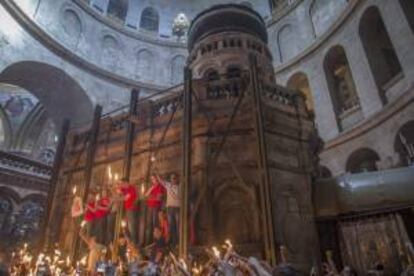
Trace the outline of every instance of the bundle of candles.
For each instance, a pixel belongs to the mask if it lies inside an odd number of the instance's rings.
[[[207,275],[237,275],[268,276],[272,275],[272,269],[268,264],[253,257],[247,258],[243,257],[236,253],[231,243],[228,239],[220,249],[214,246],[205,250],[207,257],[206,261],[202,263],[198,263],[190,258],[186,260],[177,257],[171,252],[165,256],[163,262],[157,263],[141,259],[128,250],[128,263],[118,262],[114,263],[110,260],[102,258],[96,265],[96,275],[124,275],[121,273],[126,273],[129,275],[178,275],[186,276]],[[87,275],[86,267],[87,261],[87,256],[82,257],[74,266],[69,257],[62,254],[60,250],[54,249],[52,253],[39,253],[36,259],[28,248],[26,243],[21,250],[13,253],[10,269],[10,275],[57,275],[61,276],[72,275]]]
[[[50,253],[40,252],[35,259],[33,252],[30,251],[26,242],[21,250],[12,253],[12,256],[10,264],[10,275],[63,275],[82,275],[82,272],[85,268],[87,257],[84,257],[78,262],[76,267],[73,266],[69,256],[65,258],[59,249],[55,249]]]

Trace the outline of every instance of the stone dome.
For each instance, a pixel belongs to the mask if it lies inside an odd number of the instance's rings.
[[[227,4],[222,5],[216,5],[204,11],[196,16],[193,20],[188,32],[188,48],[190,51],[195,43],[204,37],[209,35],[223,32],[232,31],[251,34],[262,40],[265,43],[267,43],[267,32],[265,23],[261,16],[251,8],[245,5]]]

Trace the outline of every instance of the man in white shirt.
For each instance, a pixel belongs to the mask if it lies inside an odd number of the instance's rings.
[[[179,187],[178,176],[174,173],[170,175],[170,182],[165,181],[161,181],[162,185],[166,188],[167,192],[167,197],[166,204],[168,217],[170,237],[170,243],[174,246],[178,244],[179,220],[180,200]]]

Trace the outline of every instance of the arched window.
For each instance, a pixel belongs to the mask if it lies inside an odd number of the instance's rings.
[[[204,75],[205,78],[210,81],[215,81],[220,79],[218,72],[216,70],[210,69],[209,71],[208,69]]]
[[[124,22],[127,14],[128,8],[128,0],[109,0],[107,12],[107,15],[113,18],[120,20]]]
[[[310,11],[309,11],[315,36],[319,36],[323,34],[333,23],[338,17],[340,13],[346,5],[348,0],[337,0],[333,1],[319,0],[314,0],[310,6]]]
[[[173,58],[171,65],[171,83],[174,84],[178,84],[183,82],[183,72],[185,64],[185,57],[181,56],[177,56]]]
[[[380,159],[378,155],[375,151],[372,150],[367,148],[357,150],[351,154],[347,161],[346,166],[346,171],[352,173],[359,173],[363,172],[378,171],[377,164],[376,164]]]
[[[239,67],[234,65],[227,67],[226,75],[227,79],[238,78],[242,77],[241,76],[241,71]]]
[[[405,14],[407,20],[412,31],[414,32],[414,1],[410,0],[400,0],[400,4]]]
[[[280,62],[284,62],[292,58],[297,52],[297,46],[296,46],[299,42],[296,35],[296,29],[291,25],[284,25],[280,30],[277,37],[278,41],[279,48],[280,54]]]
[[[387,102],[386,94],[385,94],[390,85],[396,80],[402,71],[399,61],[387,32],[379,11],[377,7],[371,6],[365,10],[359,25],[359,32],[371,70],[380,94],[383,103]]]
[[[137,58],[137,60],[136,73],[139,78],[145,80],[152,80],[154,77],[154,57],[152,53],[150,51],[146,50],[142,50],[138,53]]]
[[[337,117],[339,129],[342,130],[350,126],[350,120],[353,124],[360,119],[354,117],[351,121],[349,116],[354,116],[359,115],[355,112],[360,106],[359,100],[352,74],[344,49],[339,45],[331,48],[324,59],[324,70],[326,75],[328,86],[336,115]]]
[[[312,95],[307,76],[303,73],[301,72],[297,72],[299,73],[296,73],[290,77],[287,83],[287,87],[292,89],[301,91],[304,95],[306,98],[306,105],[309,111],[313,111],[314,110],[314,106],[313,95]]]
[[[19,212],[16,217],[16,223],[15,227],[17,231],[16,230],[16,234],[19,235],[19,238],[26,239],[31,238],[29,239],[37,238],[37,234],[39,234],[40,225],[43,218],[44,210],[44,206],[39,202],[30,200],[26,200],[21,204]]]
[[[140,28],[141,28],[148,31],[154,32],[158,32],[159,30],[159,15],[157,11],[153,8],[151,7],[146,7],[142,12],[140,22]]]
[[[398,131],[395,138],[394,148],[396,153],[398,153],[400,160],[399,165],[404,166],[411,165],[414,161],[414,121],[409,121],[402,126]]]

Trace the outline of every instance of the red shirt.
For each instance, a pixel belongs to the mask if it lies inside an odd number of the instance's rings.
[[[164,187],[159,183],[156,183],[154,187],[152,189],[148,197],[147,202],[147,206],[150,208],[160,208],[162,204],[161,196],[166,193],[166,191]]]
[[[97,205],[97,209],[95,213],[95,217],[97,218],[101,218],[105,216],[109,213],[110,209],[109,211],[110,200],[109,197],[104,197],[99,200]],[[101,208],[105,208],[106,210],[101,209]]]
[[[137,199],[137,193],[134,185],[130,184],[128,184],[121,187],[121,192],[124,196],[125,197],[129,197],[126,199],[124,198],[124,208],[127,210],[135,210],[135,202]]]
[[[95,209],[96,205],[95,201],[94,200],[87,202],[87,207],[85,211],[85,213],[84,220],[90,222],[88,221],[93,221],[95,218],[95,213],[88,208]]]

